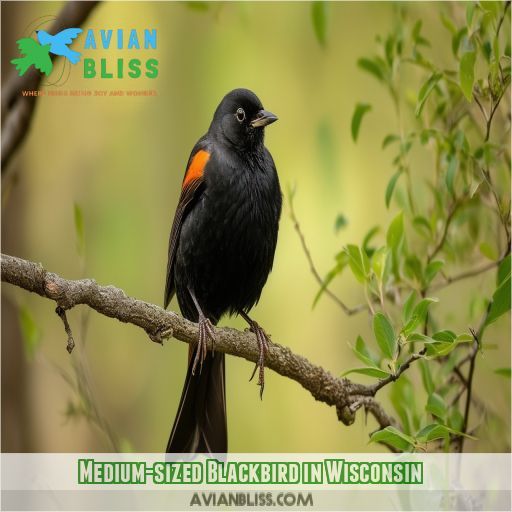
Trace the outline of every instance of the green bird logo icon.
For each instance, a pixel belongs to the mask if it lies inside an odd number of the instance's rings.
[[[17,45],[22,56],[23,57],[11,60],[11,63],[14,64],[20,76],[24,75],[28,68],[32,65],[37,69],[48,76],[51,72],[53,68],[52,60],[49,55],[51,44],[41,45],[38,42],[31,38],[22,38],[17,41]]]

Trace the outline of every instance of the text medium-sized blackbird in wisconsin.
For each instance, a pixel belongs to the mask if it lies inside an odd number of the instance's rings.
[[[247,315],[258,301],[263,287],[272,268],[282,204],[282,195],[273,158],[264,145],[264,128],[278,119],[275,115],[265,110],[257,96],[248,89],[236,89],[226,95],[216,110],[208,131],[193,148],[187,166],[169,240],[165,308],[176,293],[180,309],[184,317],[199,324],[199,341],[189,348],[188,369],[180,402],[167,448],[170,453],[200,452],[227,453],[227,436],[224,353],[206,350],[215,346],[213,327],[225,313],[240,315],[247,321],[258,342],[259,358],[257,365],[261,394],[264,386],[264,359],[270,341],[264,330]]]

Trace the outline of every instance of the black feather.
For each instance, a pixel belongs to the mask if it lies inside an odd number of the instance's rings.
[[[263,287],[272,268],[282,204],[282,196],[274,161],[263,143],[264,131],[262,127],[252,128],[251,123],[262,110],[261,102],[253,93],[245,89],[237,89],[226,96],[217,109],[208,132],[194,148],[191,157],[201,148],[207,150],[210,156],[200,180],[182,191],[170,237],[165,298],[166,306],[175,292],[183,315],[196,323],[200,317],[188,290],[193,290],[204,315],[215,325],[224,314],[247,313],[259,300]],[[224,354],[214,353],[205,360],[200,374],[193,376],[191,370],[191,357],[179,408],[167,448],[171,452],[227,452]],[[240,108],[245,112],[243,122],[237,112]]]

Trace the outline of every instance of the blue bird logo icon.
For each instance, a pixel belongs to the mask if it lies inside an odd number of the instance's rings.
[[[37,39],[42,46],[50,45],[49,52],[53,54],[65,57],[73,64],[77,64],[81,57],[81,53],[70,49],[68,45],[72,44],[73,40],[82,32],[82,28],[69,28],[61,31],[54,35],[52,35],[43,30],[36,31]]]

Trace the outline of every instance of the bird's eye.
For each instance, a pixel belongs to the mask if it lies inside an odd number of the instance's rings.
[[[241,123],[245,120],[246,114],[245,116],[245,112],[242,108],[238,108],[236,112],[236,116],[237,120]]]

